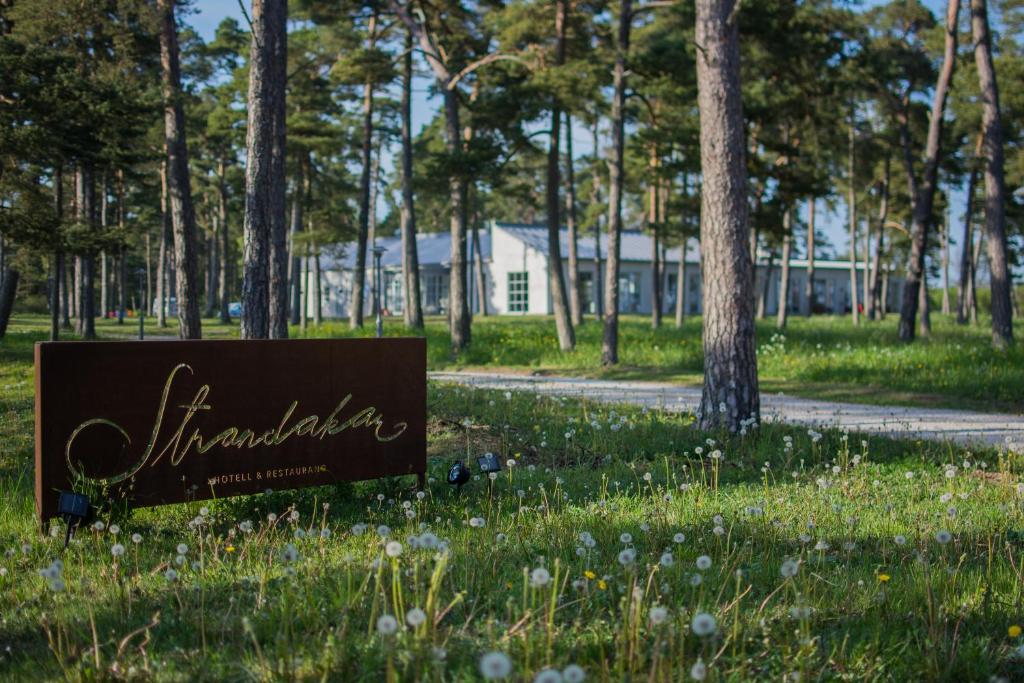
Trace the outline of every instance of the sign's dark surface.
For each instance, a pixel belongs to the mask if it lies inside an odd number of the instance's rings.
[[[40,343],[36,345],[35,482],[37,512],[43,522],[55,516],[59,491],[105,484],[115,497],[139,507],[381,477],[426,472],[426,341],[410,339],[91,342]]]

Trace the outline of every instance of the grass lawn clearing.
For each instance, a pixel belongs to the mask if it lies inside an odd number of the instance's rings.
[[[0,345],[0,678],[18,680],[131,678],[162,680],[475,680],[510,667],[510,680],[532,680],[547,668],[593,681],[682,680],[706,667],[706,680],[979,680],[1024,678],[1024,641],[1015,627],[1024,624],[1024,487],[1020,455],[965,451],[946,444],[892,440],[769,425],[738,435],[698,433],[687,415],[432,384],[429,397],[431,480],[423,493],[409,489],[411,480],[386,480],[143,510],[83,531],[62,557],[59,539],[38,535],[32,503],[32,343],[39,335],[15,332]],[[442,482],[448,462],[489,451],[512,463],[494,477],[477,477],[458,493]]]

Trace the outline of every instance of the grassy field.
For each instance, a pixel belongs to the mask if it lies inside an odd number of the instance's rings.
[[[518,681],[841,680],[1024,680],[1024,569],[1024,473],[1019,456],[965,451],[951,446],[768,426],[735,436],[697,433],[688,416],[434,385],[429,394],[431,478],[424,492],[412,492],[409,481],[388,480],[145,510],[82,531],[62,556],[59,539],[38,534],[33,515],[31,344],[36,334],[14,333],[0,344],[0,680],[479,680],[482,674]],[[442,482],[450,460],[487,451],[511,463],[493,479],[477,477],[458,493]]]
[[[879,404],[967,408],[984,411],[1024,412],[1024,342],[1005,352],[992,350],[988,326],[958,326],[952,319],[935,313],[933,338],[903,345],[896,337],[896,316],[854,328],[847,317],[792,318],[788,329],[780,335],[770,320],[758,324],[759,371],[762,390],[817,398]],[[591,319],[579,328],[577,349],[570,353],[559,352],[552,319],[536,317],[476,317],[473,326],[473,342],[467,352],[453,359],[445,321],[439,318],[427,320],[429,369],[496,370],[609,378],[666,381],[698,385],[702,382],[702,351],[699,318],[688,318],[680,330],[670,323],[654,331],[645,317],[625,316],[620,323],[620,365],[608,369],[600,366],[601,327]],[[292,336],[332,336],[373,335],[373,322],[354,334],[344,321],[331,321],[303,332],[293,328]],[[15,316],[10,327],[13,333],[43,334],[48,323],[42,316]],[[98,321],[100,336],[135,337],[137,328],[131,319],[121,326],[112,321]],[[203,336],[216,338],[237,336],[237,326],[206,319]],[[147,336],[176,334],[176,323],[162,330],[147,319]],[[407,334],[400,321],[388,320],[384,328],[387,335]],[[1024,323],[1016,322],[1016,339],[1024,341]]]

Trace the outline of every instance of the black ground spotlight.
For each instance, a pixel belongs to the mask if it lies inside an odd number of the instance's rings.
[[[469,470],[460,459],[452,464],[448,472],[447,481],[450,485],[456,486],[460,489],[465,483],[469,481],[471,475]]]
[[[57,514],[66,522],[67,527],[64,548],[68,547],[71,538],[77,528],[90,514],[90,503],[88,497],[82,494],[63,491],[59,493]]]

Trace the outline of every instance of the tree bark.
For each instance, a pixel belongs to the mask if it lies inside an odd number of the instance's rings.
[[[920,310],[919,335],[923,338],[928,338],[931,334],[930,303],[928,291],[927,272],[922,270],[921,282],[919,289],[919,306]]]
[[[61,292],[64,280],[64,252],[61,245],[60,224],[63,220],[63,167],[58,163],[53,170],[54,209],[57,225],[55,239],[55,246],[52,259],[53,282],[50,294],[50,310],[51,318],[50,341],[59,341],[63,297]]]
[[[748,241],[749,234],[745,150],[745,132],[741,100],[739,42],[735,0],[697,0],[696,11],[697,73],[702,175],[701,254],[704,261],[703,274],[704,313],[703,317],[704,383],[698,418],[700,428],[706,430],[723,427],[736,432],[744,420],[759,418],[759,396],[753,310],[753,273]]]
[[[557,95],[552,95],[550,109],[551,114],[550,135],[547,163],[546,205],[548,233],[548,284],[554,315],[559,346],[562,351],[572,350],[575,346],[575,337],[562,265],[560,238],[560,145],[562,113]],[[555,32],[556,36],[555,59],[555,69],[565,62],[567,0],[557,0],[555,8]]]
[[[577,210],[571,116],[567,111],[565,115],[566,135],[566,168],[565,172],[566,212],[566,221],[568,237],[568,257],[569,299],[572,326],[576,327],[582,324],[583,320],[581,285],[579,271],[578,241]]]
[[[292,200],[292,207],[289,234],[290,250],[289,273],[290,303],[290,321],[292,325],[298,325],[300,321],[301,275],[301,259],[296,241],[303,225],[303,205],[306,199],[305,167],[308,159],[308,153],[298,160]]]
[[[946,100],[954,72],[956,55],[959,6],[960,0],[948,0],[945,28],[946,32],[944,58],[934,92],[926,144],[923,174],[920,184],[916,180],[909,148],[909,136],[905,111],[900,124],[900,129],[912,206],[911,247],[906,279],[904,284],[899,326],[899,339],[912,342],[923,274],[939,164],[941,160],[941,141]]]
[[[190,183],[184,114],[181,102],[179,55],[176,20],[174,10],[175,0],[158,0],[158,7],[161,14],[161,30],[160,37],[164,114],[165,152],[167,156],[167,183],[174,244],[174,255],[176,275],[176,293],[179,328],[179,336],[183,339],[201,339],[201,324],[197,281],[196,230]]]
[[[313,317],[314,325],[318,327],[322,324],[322,279],[319,248],[314,241],[313,246],[313,292],[314,298]]]
[[[231,270],[228,266],[231,262],[230,253],[230,234],[227,205],[227,188],[225,163],[222,158],[218,163],[218,176],[217,180],[218,192],[218,222],[221,228],[221,246],[219,306],[220,321],[228,325],[231,321],[230,310],[230,301],[232,290],[230,283]]]
[[[649,191],[649,202],[648,215],[652,236],[652,252],[651,256],[652,274],[652,298],[651,321],[652,329],[658,329],[661,324],[662,286],[661,288],[662,271],[660,261],[660,251],[661,245],[659,228],[661,219],[660,212],[660,180],[658,176],[658,158],[656,146],[652,145],[650,150],[649,169],[651,176]]]
[[[1005,348],[1013,344],[1011,293],[1012,283],[1008,266],[1005,209],[1004,156],[998,88],[991,52],[991,44],[986,0],[971,0],[970,5],[975,57],[982,103],[983,150],[985,195],[985,232],[988,238],[988,253],[990,276],[992,327],[992,343],[995,348]]]
[[[857,226],[855,160],[855,141],[856,137],[855,128],[856,123],[855,116],[855,109],[851,108],[851,115],[848,136],[848,191],[847,200],[848,208],[849,230],[850,293],[852,321],[854,325],[859,325],[858,295],[857,286],[857,258],[856,254]]]
[[[770,287],[774,273],[774,263],[775,255],[774,246],[768,250],[768,259],[761,290],[757,306],[756,315],[757,319],[765,319],[767,312],[767,308],[770,291]],[[756,266],[754,266],[754,282],[756,282]]]
[[[370,204],[373,144],[373,128],[374,94],[373,84],[368,79],[363,86],[363,107],[362,142],[360,159],[361,171],[359,193],[359,210],[357,232],[357,251],[355,257],[355,268],[353,273],[352,296],[350,303],[349,321],[351,330],[361,328],[364,322],[364,306],[369,224],[371,208]],[[376,39],[376,13],[369,19],[368,49],[372,49]]]
[[[680,255],[677,267],[676,297],[675,308],[675,327],[680,328],[683,326],[685,311],[686,288],[685,275],[685,264],[688,247],[689,237],[684,237],[680,246]]]
[[[884,161],[883,179],[880,185],[880,196],[877,223],[875,249],[870,274],[871,286],[867,314],[871,320],[882,320],[884,307],[881,303],[881,263],[884,251],[885,225],[888,219],[889,197],[891,162],[888,154]]]
[[[973,272],[973,222],[974,200],[979,172],[977,167],[972,167],[969,173],[969,177],[965,200],[966,205],[965,210],[960,269],[960,281],[958,297],[958,304],[957,323],[962,325],[967,323],[972,305],[971,299],[973,292],[971,280]]]
[[[777,316],[777,329],[783,330],[787,325],[790,284],[790,263],[792,243],[792,210],[788,207],[784,214],[784,235],[782,249],[781,275],[780,279]]]
[[[300,313],[300,329],[305,332],[308,326],[309,310],[310,286],[311,244],[307,241],[306,245],[302,268],[302,299]]]
[[[167,159],[160,164],[160,215],[161,221],[160,248],[157,253],[157,324],[162,328],[167,328],[168,289],[167,285],[170,281],[168,273],[168,260],[167,249],[171,242],[171,214],[168,207],[167,192]],[[150,302],[146,301],[146,307],[150,306]]]
[[[272,323],[279,325],[287,320],[287,296],[284,290],[283,317],[271,313],[271,288],[283,285],[287,256],[284,249],[275,248],[274,244],[284,245],[286,240],[284,159],[285,155],[285,98],[287,45],[286,40],[287,0],[252,0],[252,38],[250,52],[250,72],[247,101],[247,158],[245,178],[246,193],[244,223],[244,262],[241,337],[245,339],[267,338],[272,332],[279,336],[282,329],[271,329]],[[279,272],[280,282],[273,282],[274,272]],[[272,260],[280,265],[271,267]]]
[[[950,287],[949,269],[950,261],[950,248],[949,231],[951,226],[948,206],[945,214],[944,225],[941,236],[941,243],[942,253],[941,257],[942,273],[942,313],[948,316],[951,312],[951,304],[949,291]]]
[[[11,268],[4,267],[0,279],[0,339],[4,336],[12,313],[19,279],[19,271]]]
[[[601,244],[601,227],[600,214],[594,216],[593,232],[594,236],[594,272],[592,284],[592,293],[594,301],[594,308],[595,318],[600,322],[603,318],[603,292],[601,275],[602,271]],[[592,206],[598,206],[600,201],[601,176],[600,171],[599,124],[600,116],[596,113],[592,130],[593,150],[595,162],[592,172],[592,178],[590,202]]]
[[[619,279],[622,219],[622,208],[625,179],[624,157],[625,141],[624,125],[627,76],[626,69],[626,58],[629,48],[632,13],[632,0],[621,0],[613,77],[614,92],[611,106],[612,158],[609,163],[608,252],[606,261],[605,310],[602,346],[602,364],[606,366],[618,363]]]
[[[471,339],[471,319],[468,306],[466,244],[467,228],[467,179],[454,170],[448,178],[451,243],[449,296],[449,321],[452,353],[457,354],[469,346]],[[407,29],[414,35],[434,74],[438,88],[443,94],[446,151],[453,162],[462,152],[461,128],[459,122],[459,104],[455,76],[442,60],[442,55],[427,29],[413,18],[408,5],[391,0],[391,6]]]
[[[485,317],[489,315],[487,304],[486,274],[484,270],[484,264],[479,233],[479,226],[480,218],[479,213],[475,213],[473,221],[472,235],[473,245],[474,265],[477,295],[477,300],[480,314]]]
[[[808,228],[806,248],[807,248],[807,280],[805,284],[806,308],[806,315],[809,317],[813,316],[815,301],[814,279],[815,271],[815,240],[816,198],[812,197],[808,204]]]
[[[122,241],[119,247],[117,274],[118,282],[118,299],[117,314],[118,324],[123,324],[126,315],[128,278],[127,271],[127,245]],[[117,187],[118,210],[117,217],[119,230],[123,241],[126,230],[126,216],[124,174],[123,169],[119,169],[117,173],[118,182]]]
[[[403,77],[401,103],[402,121],[401,134],[402,138],[401,181],[402,200],[401,215],[401,228],[403,255],[402,261],[405,299],[403,310],[404,321],[407,327],[414,330],[422,329],[424,323],[419,275],[416,218],[413,183],[413,138],[412,123],[413,37],[412,32],[406,32],[405,53],[403,60]]]
[[[77,332],[80,337],[87,340],[95,339],[95,324],[94,275],[93,271],[94,255],[89,251],[80,257],[77,275],[80,281],[78,288],[78,323]],[[95,229],[96,210],[95,203],[95,181],[94,170],[91,163],[82,163],[76,174],[76,207],[78,221],[91,230]]]

